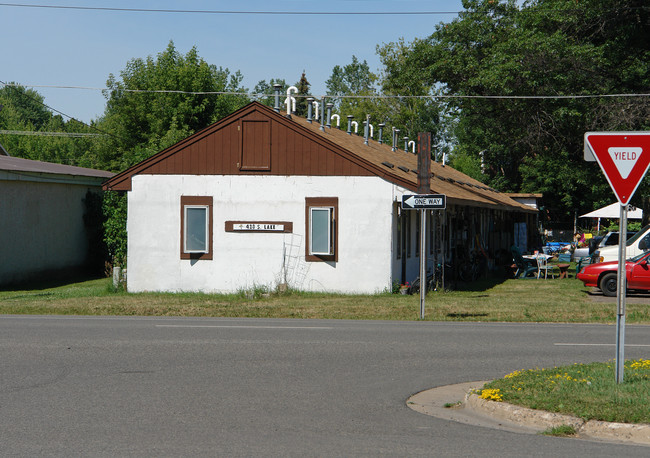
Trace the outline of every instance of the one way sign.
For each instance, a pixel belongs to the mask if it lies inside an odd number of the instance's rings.
[[[446,209],[446,195],[438,194],[428,194],[426,195],[403,195],[401,209]]]

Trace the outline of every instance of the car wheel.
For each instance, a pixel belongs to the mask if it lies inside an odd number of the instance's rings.
[[[616,296],[617,292],[617,273],[608,273],[602,277],[599,283],[599,286],[604,295],[610,297]]]

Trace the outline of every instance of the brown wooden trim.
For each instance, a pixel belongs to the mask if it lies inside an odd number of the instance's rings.
[[[305,232],[306,236],[305,251],[305,260],[309,262],[338,262],[338,251],[339,239],[338,235],[339,222],[338,197],[305,197]],[[332,237],[333,237],[333,255],[314,255],[309,253],[310,239],[310,207],[322,207],[324,206],[333,207],[334,209],[334,225]]]
[[[213,260],[213,198],[210,196],[181,196],[180,215],[180,259],[188,259]],[[208,253],[188,253],[184,252],[184,224],[185,218],[184,211],[184,207],[190,205],[208,205],[208,227]]]
[[[293,233],[293,222],[281,221],[225,221],[225,232],[248,233]],[[241,229],[235,230],[234,226],[239,224],[250,225],[283,225],[285,229],[281,230],[250,229]]]

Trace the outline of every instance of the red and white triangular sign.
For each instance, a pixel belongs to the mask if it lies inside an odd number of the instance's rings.
[[[595,157],[621,205],[627,205],[646,173],[650,165],[650,132],[587,132],[584,137],[585,148],[589,148]]]

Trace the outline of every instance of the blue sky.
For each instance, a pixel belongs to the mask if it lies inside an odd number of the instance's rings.
[[[24,85],[104,87],[110,72],[118,76],[129,60],[159,54],[172,39],[182,54],[196,45],[200,56],[210,64],[243,72],[245,87],[251,90],[261,79],[283,78],[293,85],[305,69],[313,95],[326,94],[325,81],[330,77],[333,66],[350,64],[352,55],[367,61],[374,72],[380,67],[375,45],[397,41],[401,37],[408,41],[429,35],[438,23],[451,21],[457,14],[368,16],[310,15],[306,16],[129,12],[26,8],[0,5],[0,82],[13,81]],[[281,0],[241,0],[235,1],[203,0],[103,0],[90,2],[81,0],[17,0],[11,3],[40,5],[83,6],[121,8],[249,11],[432,11],[457,12],[462,10],[461,0],[355,0],[341,1]],[[99,90],[35,88],[50,106],[87,123],[104,112],[105,100]]]

